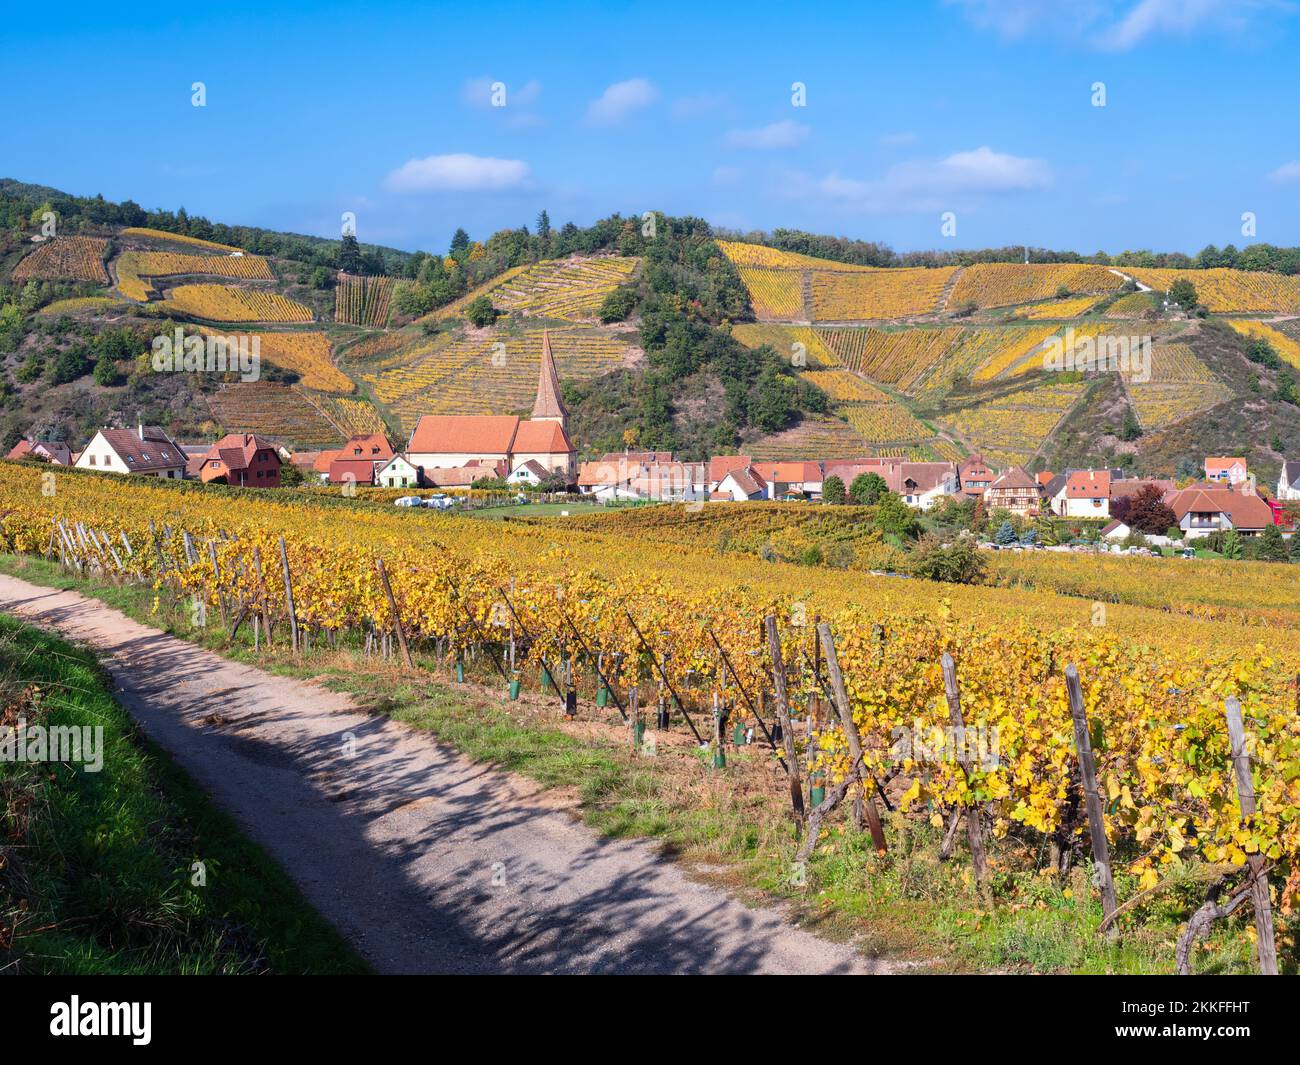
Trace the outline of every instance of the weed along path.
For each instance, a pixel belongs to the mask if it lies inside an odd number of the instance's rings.
[[[348,696],[232,661],[134,621],[97,600],[0,575],[0,609],[92,646],[113,678],[117,697],[140,724],[296,881],[310,902],[345,934],[378,971],[389,973],[869,973],[890,971],[890,966],[796,928],[776,909],[748,907],[719,888],[695,882],[646,841],[600,839],[539,784],[470,761],[431,736],[359,709]]]

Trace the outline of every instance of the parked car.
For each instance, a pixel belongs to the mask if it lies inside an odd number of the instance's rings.
[[[405,497],[400,497],[394,500],[394,505],[401,507],[419,507],[424,505],[424,501],[419,496],[407,496]]]

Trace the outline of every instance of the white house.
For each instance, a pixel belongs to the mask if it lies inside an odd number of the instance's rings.
[[[81,453],[76,463],[76,468],[123,474],[139,474],[168,479],[184,479],[188,455],[160,427],[139,425],[136,429],[101,429]]]
[[[1205,478],[1209,481],[1226,483],[1234,486],[1246,482],[1248,475],[1246,459],[1238,457],[1207,457],[1204,461]]]
[[[1283,463],[1276,494],[1277,499],[1281,501],[1300,500],[1300,461],[1288,461]]]
[[[550,472],[537,459],[530,459],[517,465],[508,477],[507,482],[511,484],[528,484],[534,486],[539,485],[550,476]]]
[[[743,468],[731,470],[723,476],[716,491],[710,494],[716,499],[728,499],[739,502],[765,499],[768,493],[768,485],[752,465]]]
[[[1109,517],[1110,511],[1111,478],[1108,470],[1083,470],[1069,473],[1064,486],[1063,498],[1059,501],[1060,512],[1064,517],[1081,518],[1098,518]]]
[[[374,485],[387,488],[408,488],[421,487],[426,483],[422,468],[414,465],[402,454],[396,454],[378,469],[374,475]]]

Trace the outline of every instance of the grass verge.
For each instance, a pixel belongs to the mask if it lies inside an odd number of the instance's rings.
[[[108,681],[91,652],[0,614],[0,721],[11,736],[21,717],[27,726],[103,729],[99,758],[61,762],[0,762],[0,972],[58,974],[360,973],[369,969],[336,931],[306,903],[286,874],[224,815],[168,756],[145,738],[111,695]]]

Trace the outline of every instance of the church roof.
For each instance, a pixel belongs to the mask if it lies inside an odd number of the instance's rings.
[[[537,394],[531,417],[566,419],[568,413],[561,398],[561,388],[552,353],[548,330],[544,330],[543,335],[538,387]]]

